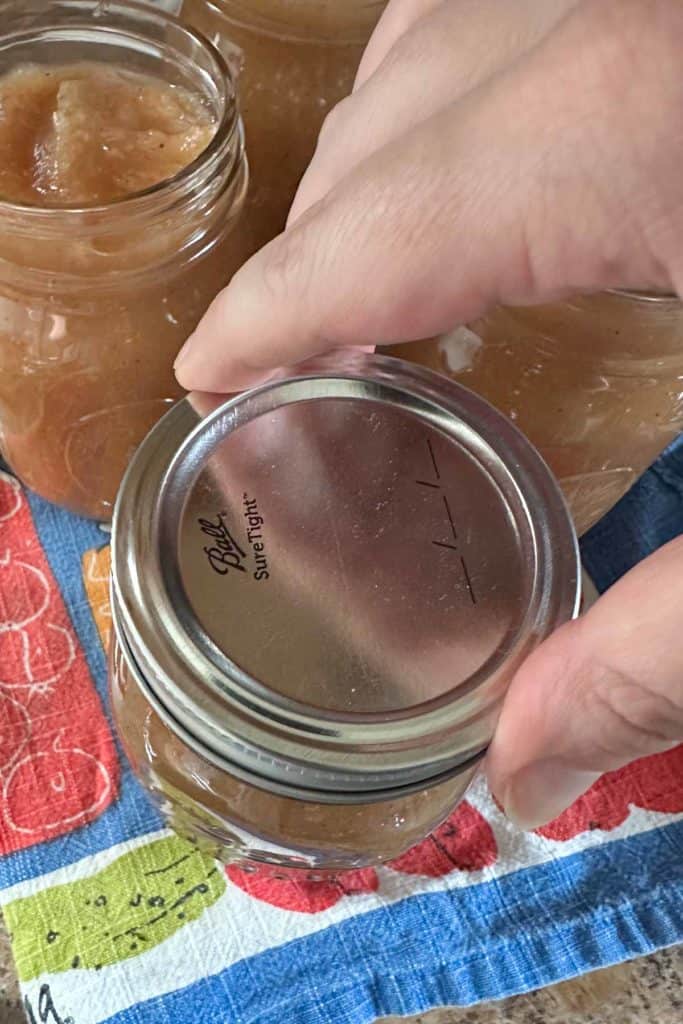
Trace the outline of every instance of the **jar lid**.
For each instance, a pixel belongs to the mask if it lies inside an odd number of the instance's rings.
[[[577,611],[579,573],[577,544],[567,509],[548,467],[520,432],[482,399],[446,378],[396,359],[353,352],[325,357],[231,400],[205,395],[188,396],[160,421],[139,449],[122,484],[115,512],[112,543],[113,607],[118,636],[142,686],[168,725],[203,755],[234,773],[282,792],[335,801],[373,800],[424,787],[471,765],[489,743],[503,694],[517,665],[547,634]]]

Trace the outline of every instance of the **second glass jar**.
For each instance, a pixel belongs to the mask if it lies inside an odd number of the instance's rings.
[[[545,458],[558,479],[568,501],[579,534],[583,534],[613,506],[683,428],[683,305],[677,296],[631,292],[609,292],[576,297],[566,302],[521,308],[498,307],[487,316],[436,341],[424,341],[397,348],[396,353],[449,374],[487,399],[519,426]]]
[[[245,241],[236,225],[246,192],[247,172],[240,119],[229,69],[220,54],[198,35],[157,9],[113,1],[102,11],[97,0],[30,0],[0,5],[0,75],[24,66],[64,66],[76,60],[127,68],[189,90],[208,107],[217,130],[207,149],[178,175],[147,190],[107,204],[49,206],[21,205],[0,199],[0,447],[11,468],[37,493],[75,512],[103,520],[109,519],[120,478],[132,453],[153,424],[181,394],[172,370],[175,356],[212,299],[246,257]]]
[[[363,50],[385,6],[386,0],[201,0],[184,0],[181,13],[184,20],[204,33],[224,55],[236,74],[245,127],[251,178],[246,219],[250,251],[255,251],[284,229],[286,217],[299,182],[313,154],[323,119],[332,107],[351,92]]]

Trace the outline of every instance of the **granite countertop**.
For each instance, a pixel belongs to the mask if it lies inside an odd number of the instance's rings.
[[[409,1019],[411,1024],[683,1024],[683,992],[680,987],[683,974],[683,947],[676,947],[630,963],[588,975],[580,979],[527,995],[469,1009],[447,1008]],[[26,1024],[14,972],[9,943],[0,919],[0,1024]],[[384,1020],[381,1024],[397,1024],[397,1019]],[[172,1024],[188,1024],[182,1020]]]

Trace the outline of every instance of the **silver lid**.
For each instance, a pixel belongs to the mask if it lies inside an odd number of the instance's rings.
[[[205,756],[239,776],[292,795],[340,802],[380,799],[448,777],[482,755],[490,739],[503,694],[516,666],[540,640],[576,611],[579,573],[576,539],[564,502],[546,465],[514,426],[479,397],[441,376],[396,359],[347,353],[321,359],[232,400],[196,395],[183,400],[154,429],[138,451],[122,485],[115,512],[112,545],[114,614],[120,641],[148,695],[171,728]]]

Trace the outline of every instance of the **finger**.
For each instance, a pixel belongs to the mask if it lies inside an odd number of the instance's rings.
[[[354,90],[360,87],[375,71],[398,40],[412,28],[421,19],[448,0],[390,0],[381,17],[368,43],[360,63],[355,82]]]
[[[683,740],[683,649],[679,643],[680,610],[683,605],[683,538],[678,539],[635,568],[595,604],[584,618],[560,630],[534,653],[512,683],[486,763],[490,784],[509,817],[522,828],[535,828],[555,818],[605,772],[615,770],[639,757],[666,750]]]
[[[178,379],[187,389],[228,390],[253,384],[265,371],[337,347],[366,343],[385,344],[434,335],[478,316],[495,303],[514,305],[553,300],[570,293],[619,286],[670,289],[682,257],[679,241],[683,225],[680,178],[683,136],[672,134],[663,148],[662,135],[679,117],[680,65],[668,23],[653,33],[635,16],[627,34],[618,30],[625,8],[641,11],[643,6],[627,0],[616,3],[590,7],[602,20],[586,26],[583,6],[522,60],[363,162],[320,202],[244,266],[210,308],[177,363]],[[671,10],[662,0],[651,11]]]
[[[513,4],[499,0],[446,0],[414,24],[410,31],[401,36],[373,75],[350,97],[334,108],[324,125],[314,157],[301,182],[289,214],[288,224],[320,199],[346,174],[368,156],[421,122],[448,106],[518,58],[546,35],[578,0],[556,0],[551,5],[544,0],[518,0]]]

